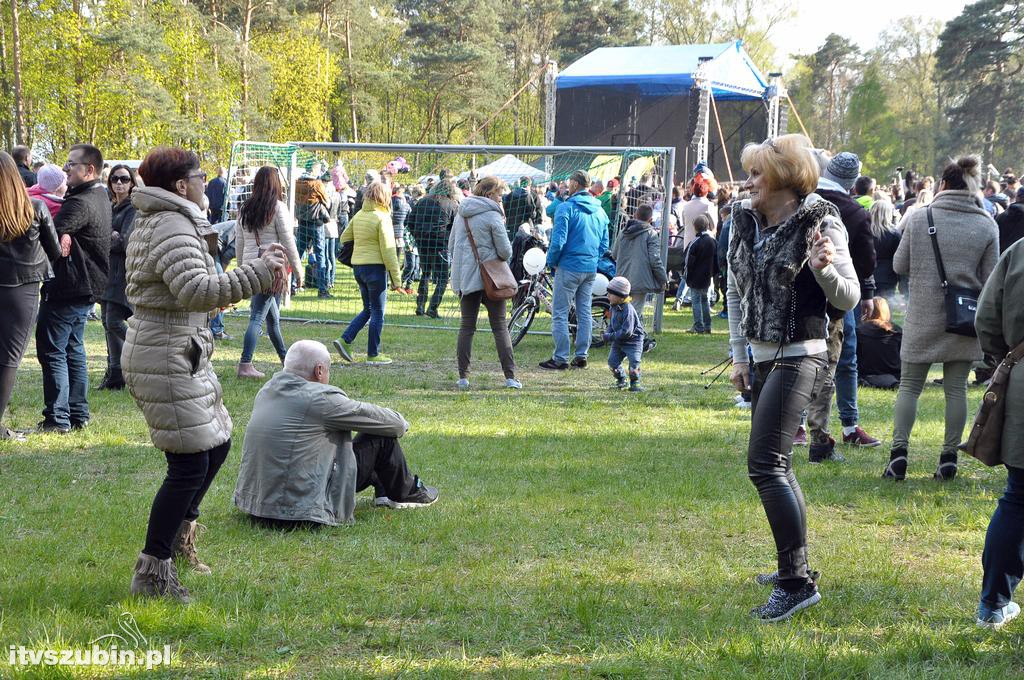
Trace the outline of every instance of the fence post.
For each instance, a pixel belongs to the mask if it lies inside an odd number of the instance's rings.
[[[662,263],[667,272],[667,262],[669,246],[669,221],[671,217],[671,206],[672,188],[674,184],[675,147],[667,147],[666,167],[663,174],[664,188],[664,194],[662,220],[661,249]],[[654,332],[658,333],[662,331],[666,292],[662,291],[658,296],[655,306],[654,325]]]

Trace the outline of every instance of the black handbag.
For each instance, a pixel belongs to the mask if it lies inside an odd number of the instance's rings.
[[[977,290],[949,285],[938,243],[936,228],[934,224],[931,206],[927,206],[928,231],[931,241],[943,291],[946,316],[945,332],[970,337],[977,337],[975,323],[978,299],[980,294]]]
[[[342,243],[341,247],[338,254],[338,261],[345,266],[352,267],[352,260],[354,249],[354,239]]]

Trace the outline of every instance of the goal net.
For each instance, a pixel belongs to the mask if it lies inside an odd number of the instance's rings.
[[[286,193],[285,199],[295,219],[296,241],[304,268],[305,288],[290,291],[283,303],[282,319],[346,324],[364,308],[352,269],[337,261],[343,231],[360,206],[368,175],[390,174],[394,192],[391,215],[396,238],[396,256],[403,292],[387,291],[386,323],[431,328],[458,329],[459,301],[449,284],[448,236],[461,199],[482,177],[497,176],[510,187],[503,201],[507,233],[513,245],[513,270],[520,276],[522,255],[532,245],[546,246],[554,212],[571,173],[582,169],[607,189],[619,183],[601,198],[610,216],[610,248],[635,211],[643,202],[653,204],[656,226],[663,227],[670,214],[665,187],[672,187],[672,149],[658,148],[467,147],[462,146],[342,144],[295,142],[282,145],[244,140],[233,144],[224,209],[225,220],[236,220],[238,210],[251,193],[256,171],[267,165],[278,168]],[[659,331],[662,295],[648,304],[646,326]],[[529,329],[531,333],[550,333],[550,312],[542,309]],[[667,228],[663,228],[663,253],[667,252]],[[234,312],[248,313],[245,301]]]

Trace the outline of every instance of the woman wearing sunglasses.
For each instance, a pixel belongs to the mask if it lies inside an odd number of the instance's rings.
[[[135,217],[136,211],[130,199],[136,184],[133,173],[127,165],[119,164],[112,168],[108,177],[107,188],[112,201],[112,215],[109,276],[106,287],[100,298],[102,324],[104,329],[107,349],[107,368],[103,379],[96,389],[121,390],[125,385],[121,369],[120,359],[127,332],[127,320],[132,314],[132,308],[126,296],[126,248]]]

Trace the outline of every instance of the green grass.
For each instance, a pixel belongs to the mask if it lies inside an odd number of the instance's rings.
[[[68,437],[34,435],[27,444],[0,444],[0,677],[14,674],[6,660],[8,645],[79,647],[114,629],[120,612],[132,612],[153,646],[171,644],[178,658],[165,677],[597,677],[614,678],[705,677],[825,678],[896,677],[991,678],[1020,674],[1022,625],[994,635],[974,628],[984,530],[1005,476],[968,460],[952,485],[931,481],[943,430],[941,390],[930,385],[922,399],[907,483],[896,485],[880,480],[887,450],[845,450],[847,465],[810,466],[798,449],[796,468],[807,497],[812,565],[822,571],[823,603],[785,624],[759,625],[746,615],[768,595],[751,577],[773,566],[772,538],[744,464],[749,413],[735,409],[724,381],[705,391],[699,372],[725,356],[724,321],[712,337],[684,337],[690,313],[670,313],[657,349],[644,360],[647,394],[633,395],[611,391],[604,350],[595,350],[589,371],[551,374],[535,368],[550,352],[550,338],[530,335],[517,350],[524,391],[504,391],[490,335],[478,334],[473,392],[455,392],[454,333],[387,327],[384,351],[398,359],[392,367],[336,367],[331,378],[353,396],[399,409],[413,425],[404,442],[413,471],[442,490],[438,505],[421,511],[376,511],[365,492],[358,501],[355,527],[285,533],[252,526],[231,504],[243,433],[259,383],[234,378],[245,320],[228,320],[235,340],[220,344],[214,359],[235,424],[235,447],[203,506],[200,554],[215,569],[212,576],[183,575],[196,601],[188,607],[128,598],[130,572],[143,540],[149,505],[163,473],[163,458],[150,444],[142,417],[127,393],[89,393],[94,421],[86,432]],[[15,427],[30,427],[40,418],[41,376],[30,347],[8,418]],[[861,391],[862,422],[869,432],[889,438],[894,393]],[[98,322],[87,326],[91,377],[98,381],[106,354]],[[286,324],[286,340],[335,338],[338,326]],[[263,337],[256,364],[271,370],[273,353]]]

